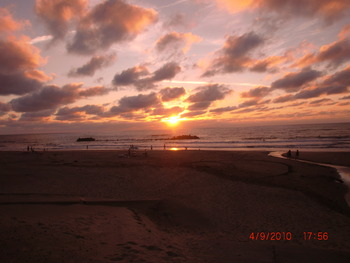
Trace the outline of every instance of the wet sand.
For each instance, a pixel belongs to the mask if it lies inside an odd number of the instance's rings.
[[[149,151],[146,157],[141,151],[129,159],[126,151],[87,151],[25,153],[21,152],[0,152],[0,234],[0,262],[306,262],[350,262],[350,209],[343,198],[347,188],[339,182],[339,177],[335,170],[330,168],[267,156],[267,152],[166,151]],[[300,158],[320,162],[326,160],[336,165],[347,165],[350,153],[335,154],[331,153],[301,153]],[[291,232],[292,240],[250,240],[249,235],[259,232]],[[314,232],[317,239],[303,240],[303,232]],[[327,233],[328,240],[317,240],[318,232]]]

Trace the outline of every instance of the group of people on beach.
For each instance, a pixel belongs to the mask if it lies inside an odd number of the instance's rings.
[[[290,158],[292,157],[292,152],[290,149],[287,153],[287,157]],[[296,150],[295,157],[298,158],[300,153],[299,154],[299,150]]]

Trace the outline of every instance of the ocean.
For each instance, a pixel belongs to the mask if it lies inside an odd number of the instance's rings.
[[[132,145],[141,149],[163,149],[165,144],[166,149],[177,150],[196,150],[200,149],[205,150],[255,150],[278,151],[292,149],[311,151],[350,151],[350,123],[302,124],[270,126],[242,127],[218,128],[219,127],[203,128],[194,128],[186,130],[136,130],[115,131],[108,133],[85,133],[87,132],[73,133],[27,134],[5,135],[0,135],[0,151],[26,151],[28,146],[32,147],[36,150],[80,150],[84,149],[95,150],[126,150]],[[169,140],[172,136],[185,135],[196,135],[201,139],[183,140]],[[96,141],[86,142],[88,141],[77,142],[77,138],[84,138],[86,137],[93,137]]]

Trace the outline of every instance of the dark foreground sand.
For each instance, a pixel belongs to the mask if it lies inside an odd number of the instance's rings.
[[[38,153],[0,152],[0,262],[186,262],[350,262],[350,210],[343,198],[347,188],[337,181],[338,176],[335,169],[267,156],[267,152],[149,151],[147,158],[140,152],[133,158],[124,158],[124,152],[110,151],[77,151],[73,152],[44,152]],[[292,232],[292,240],[267,241],[249,239],[251,232]],[[326,156],[314,153],[309,156],[314,162],[326,159],[334,164],[345,165],[350,159],[350,153],[341,153],[337,159],[330,153]],[[327,232],[329,240],[303,240],[303,232]]]

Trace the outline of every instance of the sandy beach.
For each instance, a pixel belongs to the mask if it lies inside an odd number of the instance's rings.
[[[344,198],[347,188],[340,182],[336,170],[321,166],[268,156],[268,152],[190,151],[148,151],[146,157],[141,150],[131,158],[127,158],[127,151],[85,151],[35,152],[0,152],[0,234],[0,262],[202,262],[350,262],[350,209]],[[299,158],[319,162],[327,162],[335,165],[350,166],[350,153],[301,153]],[[272,233],[288,234],[289,239],[271,240]],[[311,237],[303,232],[312,232]],[[256,238],[252,241],[252,232]]]

